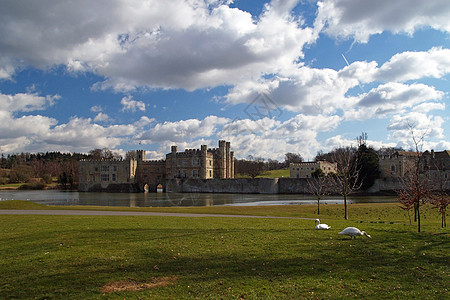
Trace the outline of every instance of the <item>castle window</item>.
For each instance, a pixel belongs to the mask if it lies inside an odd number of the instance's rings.
[[[112,174],[112,181],[116,181],[116,174]]]
[[[199,177],[198,170],[194,169],[193,171],[192,169],[192,177],[196,178]]]
[[[193,159],[192,162],[193,166],[198,166],[199,164],[199,159]]]
[[[212,166],[212,160],[209,160],[209,165]]]
[[[212,172],[213,171],[209,170],[209,177],[212,177]]]
[[[108,172],[109,170],[109,166],[101,166],[101,171],[104,172]]]
[[[109,174],[102,174],[101,176],[101,180],[104,181],[109,181]]]
[[[113,171],[116,172],[117,170],[117,166],[113,166]]]

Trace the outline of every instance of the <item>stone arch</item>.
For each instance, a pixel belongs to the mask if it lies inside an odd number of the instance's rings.
[[[145,184],[143,188],[144,192],[149,192],[150,189],[148,184]]]
[[[156,187],[156,191],[159,192],[163,192],[164,190],[164,188],[162,184],[158,184]]]

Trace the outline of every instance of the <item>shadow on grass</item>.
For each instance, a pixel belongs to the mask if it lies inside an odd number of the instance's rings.
[[[425,235],[399,229],[392,229],[388,232],[371,227],[372,240],[362,237],[352,240],[338,235],[338,230],[319,231],[312,229],[301,229],[209,228],[101,228],[81,230],[74,230],[69,227],[58,230],[48,229],[35,236],[25,234],[19,237],[3,239],[2,253],[8,253],[1,264],[1,271],[5,276],[0,285],[0,297],[27,298],[32,295],[38,298],[82,298],[88,295],[101,295],[100,288],[108,282],[129,279],[145,281],[152,278],[164,276],[175,276],[179,279],[177,288],[189,286],[204,286],[222,291],[228,285],[248,284],[257,283],[271,289],[275,284],[294,283],[305,290],[313,287],[324,289],[318,284],[358,287],[376,283],[387,294],[394,286],[406,289],[412,284],[424,286],[430,284],[439,287],[445,286],[450,263],[444,249],[448,249],[448,235]],[[428,270],[425,277],[420,268]],[[267,290],[269,294],[277,292]]]

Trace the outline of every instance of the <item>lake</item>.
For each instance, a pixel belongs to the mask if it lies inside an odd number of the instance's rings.
[[[0,191],[0,201],[5,200],[28,200],[37,203],[47,205],[82,205],[105,206],[140,207],[162,207],[181,206],[185,207],[196,206],[221,206],[225,205],[236,206],[271,205],[290,205],[313,204],[317,203],[316,199],[311,195],[285,194],[221,194],[199,193],[98,193],[66,191],[50,190],[39,190],[37,191]],[[389,196],[356,196],[348,198],[348,203],[377,203],[396,202],[397,197]],[[334,196],[321,200],[320,204],[343,204],[342,197]]]

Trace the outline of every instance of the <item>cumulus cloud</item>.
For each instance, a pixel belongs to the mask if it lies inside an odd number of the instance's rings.
[[[450,21],[449,17],[450,7],[450,2],[443,0],[428,1],[416,0],[400,0],[393,2],[389,0],[372,1],[368,0],[353,1],[349,0],[332,0],[318,2],[318,13],[315,22],[315,26],[316,30],[322,30],[331,36],[342,38],[352,38],[360,42],[368,42],[370,35],[379,34],[385,31],[390,31],[394,33],[400,33],[413,34],[417,29],[429,27],[446,32],[450,32]]]
[[[298,115],[282,121],[267,114],[253,120],[248,114],[236,118],[210,117],[161,123],[149,117],[143,117],[137,122],[123,125],[117,124],[97,105],[91,107],[93,119],[73,117],[65,124],[59,124],[56,119],[30,113],[50,107],[61,97],[56,95],[42,96],[32,91],[10,95],[0,94],[0,150],[37,149],[89,150],[95,147],[116,147],[136,139],[145,144],[157,143],[162,146],[156,153],[164,153],[170,144],[176,143],[184,147],[198,147],[199,143],[212,144],[219,137],[231,140],[237,154],[271,157],[289,152],[301,152],[304,157],[311,157],[321,148],[316,134],[335,130],[343,122],[350,120],[366,120],[372,118],[391,118],[390,137],[405,140],[403,124],[407,118],[432,124],[434,139],[443,139],[443,118],[425,115],[433,110],[443,110],[445,94],[432,86],[410,81],[426,78],[442,78],[450,73],[450,49],[437,47],[424,51],[398,53],[385,62],[357,61],[339,70],[329,68],[315,69],[302,63],[304,46],[315,42],[323,32],[332,37],[351,38],[358,42],[368,42],[371,35],[387,31],[412,34],[417,29],[427,27],[446,32],[450,32],[450,3],[446,1],[401,0],[394,2],[386,0],[376,2],[368,0],[355,1],[343,0],[319,1],[314,28],[306,27],[303,19],[292,12],[299,0],[274,0],[266,4],[259,17],[228,5],[232,1],[211,0],[141,1],[137,0],[59,1],[5,1],[0,12],[0,79],[14,79],[15,72],[29,66],[44,70],[63,65],[69,73],[91,72],[103,78],[91,87],[95,90],[132,91],[142,86],[145,91],[156,89],[183,89],[189,91],[226,85],[230,89],[223,98],[227,104],[247,103],[257,107],[255,99],[264,94],[272,101],[274,110],[288,110]],[[130,96],[121,98],[122,111],[145,112],[147,104]],[[349,142],[344,137],[338,135],[326,141],[327,148]],[[360,92],[357,86],[366,84],[370,90]],[[82,143],[76,149],[75,141]]]
[[[314,116],[310,116],[299,114],[283,122],[267,118],[257,120],[245,119],[236,119],[224,125],[222,129],[217,135],[220,138],[231,141],[234,151],[239,158],[250,156],[268,158],[283,160],[285,153],[290,152],[300,153],[304,158],[313,158],[320,149],[320,145],[317,139],[317,134],[321,132],[327,132],[332,130],[338,126],[340,119],[337,115],[328,117],[319,115]]]
[[[185,141],[190,141],[195,138],[208,137],[214,134],[217,130],[218,126],[222,125],[229,121],[230,119],[213,116],[209,116],[202,120],[192,119],[184,120],[173,122],[158,123],[153,127],[137,136],[136,139],[141,140],[147,140],[152,143],[170,141],[170,142],[179,143]]]
[[[312,115],[319,114],[334,114],[341,110],[345,112],[346,118],[364,120],[375,116],[380,117],[408,108],[412,108],[416,105],[433,100],[440,100],[444,97],[444,93],[431,86],[419,83],[406,84],[402,82],[428,77],[441,78],[450,73],[450,64],[448,63],[450,55],[449,49],[433,48],[428,51],[412,52],[403,52],[394,56],[379,68],[377,62],[355,62],[339,70],[325,69],[316,69],[304,66],[281,72],[277,76],[256,81],[244,81],[235,85],[225,97],[225,101],[232,104],[243,103],[251,103],[262,93],[266,94],[275,104],[281,108]],[[368,92],[358,89],[361,94],[357,96],[349,96],[349,91],[362,84],[376,85]]]
[[[95,116],[94,121],[95,122],[107,122],[111,120],[111,118],[106,114],[102,112],[100,112]]]
[[[432,149],[428,147],[433,144],[432,140],[445,138],[442,126],[444,122],[443,118],[439,116],[427,115],[425,113],[415,112],[411,112],[403,115],[395,115],[391,118],[390,123],[387,129],[391,132],[389,136],[390,139],[397,142],[399,146],[408,149],[415,149],[414,139],[419,142],[423,143],[425,149]]]
[[[3,110],[13,112],[27,112],[39,110],[43,110],[49,106],[52,106],[56,100],[60,99],[60,95],[53,95],[41,96],[35,93],[30,94],[26,93],[19,93],[14,95],[2,94],[0,92],[0,110]]]
[[[107,126],[102,126],[95,123],[95,122],[107,120],[107,115],[100,112],[97,116],[93,123],[90,118],[82,118],[74,117],[67,123],[63,124],[59,124],[55,118],[33,114],[31,112],[44,109],[54,103],[52,102],[60,96],[29,94],[22,93],[13,95],[0,94],[0,152],[7,153],[22,151],[36,152],[47,151],[87,151],[97,148],[113,148],[129,140],[137,131],[152,123],[154,120],[147,117],[142,117],[136,124],[120,125],[115,124]],[[15,116],[19,111],[23,115]]]
[[[358,101],[353,108],[345,112],[346,119],[351,120],[355,119],[364,120],[374,117],[383,117],[389,114],[397,113],[407,108],[412,108],[419,103],[423,105],[430,100],[439,100],[443,97],[444,93],[424,84],[414,84],[408,85],[392,82],[374,88],[369,92],[358,97]]]
[[[409,51],[400,53],[395,55],[387,62],[382,65],[373,77],[374,80],[378,80],[386,82],[389,81],[405,81],[418,79],[428,77],[440,78],[450,73],[450,49],[443,49],[440,47],[435,47],[427,51],[421,51],[415,52]]]
[[[302,20],[291,16],[291,10],[298,1],[275,1],[266,5],[262,14],[256,19],[249,13],[229,6],[224,1],[165,1],[151,0],[146,2],[117,0],[92,2],[84,0],[75,2],[60,1],[56,4],[50,1],[44,1],[37,4],[31,0],[25,5],[12,1],[4,4],[0,13],[0,49],[2,53],[1,76],[5,78],[11,75],[11,70],[17,67],[30,65],[39,68],[46,68],[56,65],[65,65],[70,72],[90,71],[105,77],[105,81],[94,86],[98,89],[111,88],[122,91],[144,86],[155,88],[182,88],[189,90],[235,83],[245,78],[257,77],[265,73],[272,73],[290,64],[302,55],[302,46],[314,40],[312,28],[302,28]]]
[[[284,76],[280,75],[276,77],[265,79],[261,79],[257,84],[250,82],[244,82],[236,84],[230,91],[226,97],[226,101],[233,104],[245,102],[250,103],[257,97],[259,93],[263,92],[279,106],[289,110],[311,114],[315,114],[322,113],[326,114],[335,112],[338,107],[346,106],[345,97],[345,93],[351,88],[358,84],[357,78],[348,78],[341,76],[339,72],[331,69],[315,69],[308,67],[300,67],[290,72]]]
[[[122,104],[122,111],[130,111],[134,112],[137,110],[144,111],[146,110],[146,106],[144,102],[140,101],[133,100],[133,97],[131,96],[127,96],[122,98],[120,103]]]

